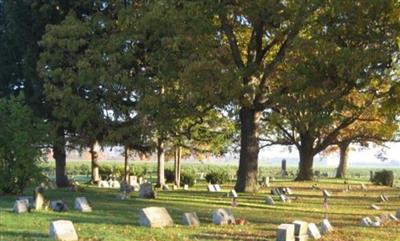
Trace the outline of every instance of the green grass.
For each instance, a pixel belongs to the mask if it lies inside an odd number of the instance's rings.
[[[63,213],[58,213],[50,211],[37,211],[18,215],[10,211],[16,196],[0,196],[0,240],[14,241],[21,240],[48,240],[48,226],[51,221],[59,219],[67,219],[73,221],[81,240],[102,240],[106,241],[141,240],[160,240],[164,241],[175,240],[275,240],[277,226],[282,223],[288,223],[298,220],[319,223],[324,216],[321,191],[311,189],[312,182],[297,183],[278,179],[271,187],[288,186],[292,188],[297,199],[289,203],[278,202],[274,207],[264,204],[265,196],[270,193],[271,188],[267,188],[256,194],[239,194],[238,207],[232,209],[236,218],[245,218],[249,223],[243,226],[218,226],[211,224],[211,213],[213,209],[223,207],[230,207],[231,200],[225,196],[230,189],[232,185],[222,185],[224,192],[216,193],[206,192],[206,183],[197,184],[191,191],[179,191],[159,192],[156,200],[140,199],[135,192],[129,200],[119,200],[115,198],[117,190],[86,186],[84,193],[76,193],[63,190],[46,190],[45,197],[50,200],[64,199],[70,207],[70,211]],[[342,181],[326,179],[318,183],[319,187],[329,189],[333,193],[328,214],[331,224],[336,228],[334,232],[323,237],[322,241],[372,241],[376,240],[389,241],[400,241],[400,223],[390,222],[379,228],[364,228],[359,226],[360,219],[365,216],[371,216],[389,212],[394,213],[396,209],[400,207],[399,189],[371,185],[368,192],[361,192],[359,185],[354,184],[351,192],[343,192],[344,185]],[[176,224],[174,227],[162,229],[152,229],[139,226],[139,209],[147,206],[159,206],[166,207]],[[74,198],[79,196],[86,196],[92,203],[95,210],[91,213],[80,213],[73,210]],[[180,225],[183,212],[196,211],[202,223],[200,227],[190,228]],[[378,211],[369,209],[369,205],[376,202],[378,196],[383,192],[390,196],[390,201],[379,205],[383,209]]]

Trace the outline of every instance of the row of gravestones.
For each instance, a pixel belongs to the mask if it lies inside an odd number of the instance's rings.
[[[44,202],[42,208],[39,208],[40,204],[39,198],[34,201],[31,197],[18,197],[16,201],[14,202],[13,209],[12,207],[13,212],[20,214],[21,213],[29,212],[33,208],[37,210],[43,209],[47,209],[47,207],[44,207]],[[91,212],[92,210],[92,206],[88,200],[84,197],[78,197],[76,198],[75,199],[75,209],[81,212]],[[59,212],[64,212],[69,210],[69,209],[65,202],[61,200],[54,200],[56,201],[51,201],[48,206],[54,211]]]
[[[361,226],[366,227],[378,227],[382,224],[390,221],[399,222],[400,214],[400,207],[397,211],[396,215],[392,214],[393,213],[386,214],[382,214],[378,217],[379,216],[375,216],[373,217],[374,221],[369,217],[365,217],[361,219],[360,224]]]
[[[314,223],[309,223],[302,221],[297,220],[290,224],[283,224],[279,225],[277,233],[277,241],[305,241],[309,239],[314,239],[316,240],[321,238],[321,234],[324,235],[334,230],[330,223],[328,219],[323,219],[320,226],[319,230]]]
[[[291,197],[290,199],[289,195],[293,195],[293,191],[288,187],[278,187],[280,188],[275,188],[271,189],[271,194],[278,196],[280,201],[284,202],[291,202]],[[274,200],[271,196],[267,196],[265,202],[266,204],[271,205],[275,205],[275,201]]]

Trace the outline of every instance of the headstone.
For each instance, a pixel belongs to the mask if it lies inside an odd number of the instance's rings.
[[[31,208],[34,206],[34,197],[30,196],[20,196],[15,199],[17,200],[27,200],[28,204],[28,207]]]
[[[174,184],[173,186],[172,184],[172,190],[174,191],[178,190],[178,186]]]
[[[213,211],[212,216],[213,223],[217,225],[222,225],[233,224],[235,223],[235,219],[230,209],[221,208]]]
[[[389,200],[389,199],[387,195],[383,194],[382,195],[382,196],[385,200],[387,203]]]
[[[162,187],[162,190],[165,191],[169,191],[170,189],[168,185],[166,184],[165,183]]]
[[[381,222],[385,223],[385,222],[389,221],[389,216],[387,214],[383,214],[383,213],[379,215],[379,220],[380,218]]]
[[[237,192],[233,189],[232,189],[229,194],[230,197],[234,198],[238,198],[238,196]]]
[[[120,183],[116,180],[111,181],[109,182],[109,186],[112,188],[120,188],[121,187]]]
[[[200,224],[199,219],[196,213],[194,212],[190,212],[192,213],[184,213],[182,219],[182,224],[188,226],[199,226]]]
[[[298,241],[307,241],[308,239],[307,229],[308,227],[308,223],[303,221],[297,220],[296,220],[293,222],[294,226],[294,230],[295,240]]]
[[[35,210],[42,210],[44,206],[44,202],[45,200],[43,194],[44,190],[43,188],[39,186],[40,187],[35,188],[34,194],[35,204]]]
[[[365,217],[361,219],[360,225],[364,227],[369,227],[371,225],[372,221],[369,217]]]
[[[138,182],[138,180],[137,176],[133,176],[135,175],[129,177],[129,184],[131,185],[138,184],[137,180]]]
[[[290,202],[290,199],[284,194],[280,194],[279,197],[282,202]]]
[[[294,230],[295,232],[295,225],[293,224],[282,224],[278,226],[277,237],[276,241],[295,241]]]
[[[216,192],[215,187],[214,185],[210,184],[209,183],[207,187],[209,192]]]
[[[367,191],[368,189],[366,185],[365,184],[361,184],[361,188],[363,191]]]
[[[271,190],[271,194],[275,195],[279,195],[282,193],[278,190],[280,189],[274,188]]]
[[[323,193],[322,191],[324,197],[328,197],[326,198],[331,197],[331,193],[329,191],[325,190],[323,190]]]
[[[144,183],[143,178],[144,177],[139,177],[138,180],[139,185],[140,184]]]
[[[396,217],[400,219],[400,208],[398,208],[396,213]]]
[[[81,212],[91,212],[92,210],[92,208],[90,204],[86,198],[87,197],[79,197],[75,198],[75,209]]]
[[[51,201],[51,205],[50,206],[53,211],[60,212],[68,211],[68,208],[64,201],[60,200],[54,200],[56,201]]]
[[[269,177],[262,177],[262,180],[261,185],[264,187],[268,187],[270,182],[270,181]]]
[[[19,200],[16,200],[13,207],[13,212],[20,214],[21,213],[28,212],[29,210],[29,200],[27,199],[23,199]]]
[[[373,222],[372,221],[370,226],[374,227],[378,227],[381,226],[381,222],[377,221]]]
[[[287,176],[288,174],[286,165],[286,161],[287,160],[283,159],[281,165],[281,175],[283,176]]]
[[[151,183],[143,183],[140,185],[139,196],[141,198],[155,198],[155,193],[154,191]]]
[[[372,208],[370,209],[379,210],[380,210],[380,207],[374,204],[373,203],[370,207]]]
[[[394,215],[393,214],[389,214],[389,218],[392,220],[397,222],[398,221],[400,220]]]
[[[317,240],[321,238],[321,235],[317,227],[314,223],[310,223],[309,222],[307,231],[309,238],[310,238],[314,240]]]
[[[328,219],[323,219],[321,223],[321,234],[325,234],[330,232],[333,231],[333,228],[330,223]]]
[[[109,188],[110,187],[109,182],[101,180],[101,181],[98,182],[98,187],[105,188]]]
[[[271,196],[267,196],[266,199],[266,204],[271,205],[275,205],[275,203],[272,197]]]
[[[221,188],[219,184],[215,184],[214,187],[214,188],[216,192],[220,192],[221,190]]]
[[[78,237],[72,222],[67,220],[57,220],[59,221],[54,221],[50,223],[49,228],[49,235],[51,239],[54,239],[64,241],[78,241]]]
[[[384,195],[380,195],[378,199],[379,202],[386,202],[386,199]]]
[[[288,195],[293,195],[293,194],[292,190],[288,187],[285,188],[285,193]]]
[[[171,217],[165,208],[161,207],[147,207],[149,208],[144,208],[140,210],[139,218],[139,222],[141,226],[145,226],[149,227],[156,228],[168,227],[173,226],[173,221]]]
[[[189,190],[189,185],[188,184],[184,184],[183,190],[187,190],[185,191]]]

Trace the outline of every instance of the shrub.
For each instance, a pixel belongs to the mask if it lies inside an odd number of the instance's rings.
[[[112,166],[105,164],[104,165],[100,165],[99,168],[99,174],[101,177],[101,179],[105,180],[109,178],[109,177],[112,173]]]
[[[394,182],[394,176],[393,171],[385,170],[381,170],[383,171],[379,171],[375,172],[375,174],[372,180],[373,183],[379,185],[393,186]]]
[[[175,180],[175,175],[174,170],[169,169],[165,169],[164,173],[165,177],[167,183],[173,183]]]
[[[195,174],[191,172],[183,172],[181,175],[181,184],[182,186],[186,184],[191,187],[195,184]]]
[[[148,171],[148,167],[145,165],[130,165],[130,170],[129,168],[130,175],[134,175],[138,177],[144,177],[147,173]]]
[[[22,193],[25,187],[31,184],[42,181],[43,176],[39,165],[45,153],[43,152],[42,147],[48,140],[45,139],[47,131],[47,128],[43,121],[35,117],[31,109],[25,104],[22,95],[21,97],[6,99],[0,99],[0,186],[0,190],[5,193]]]
[[[213,170],[206,174],[205,178],[207,181],[208,182],[212,184],[222,184],[228,181],[229,181],[229,175],[227,171],[220,169],[222,170]]]

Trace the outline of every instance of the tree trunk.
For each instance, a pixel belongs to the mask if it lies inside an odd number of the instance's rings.
[[[56,131],[56,136],[57,134],[56,140],[53,146],[53,156],[55,160],[56,172],[56,183],[58,187],[65,187],[69,184],[67,175],[66,164],[66,154],[65,147],[66,143],[65,139],[64,130],[61,126]]]
[[[178,146],[176,149],[175,156],[174,170],[175,178],[175,185],[180,186],[181,168],[181,147]]]
[[[295,180],[298,181],[307,181],[312,180],[314,179],[313,174],[313,162],[314,152],[313,145],[314,140],[308,136],[301,135],[301,145],[299,149],[300,162],[299,163],[299,171],[298,175]]]
[[[161,186],[165,185],[165,175],[164,171],[165,167],[165,157],[164,148],[164,144],[161,138],[158,139],[157,152],[157,186],[159,187],[163,187]]]
[[[128,157],[128,149],[125,145],[124,150],[124,182],[125,184],[129,182],[128,181],[127,179],[129,174]]]
[[[239,192],[253,192],[257,191],[258,187],[257,178],[258,164],[259,142],[258,138],[259,134],[258,132],[259,124],[260,113],[252,109],[246,107],[242,107],[240,111],[241,135],[241,148],[240,153],[239,168],[237,172],[237,181],[235,186],[235,190]]]
[[[98,183],[100,179],[99,174],[99,168],[98,153],[96,147],[97,143],[93,143],[90,148],[91,160],[91,181],[93,184],[97,184]]]
[[[339,165],[337,169],[336,178],[345,178],[346,176],[347,169],[348,163],[348,148],[350,144],[350,142],[343,142],[338,145],[340,152],[340,160]]]

